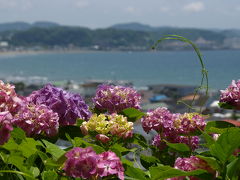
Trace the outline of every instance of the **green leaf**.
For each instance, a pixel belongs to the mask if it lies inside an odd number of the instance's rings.
[[[182,143],[170,143],[166,141],[165,141],[168,147],[172,148],[174,150],[181,152],[189,152],[190,150],[190,149],[186,144]]]
[[[227,109],[235,109],[235,107],[225,102],[219,102],[218,104],[220,108]]]
[[[122,161],[123,165],[130,166],[134,166],[134,163],[133,162],[128,160],[124,157],[121,157],[121,163]]]
[[[44,144],[46,147],[46,151],[52,155],[54,160],[58,160],[64,153],[65,155],[65,151],[61,149],[56,145],[49,142],[45,140],[42,140]]]
[[[128,109],[124,109],[120,114],[124,115],[124,116],[128,117],[128,121],[134,122],[142,118],[142,117],[146,114],[134,108],[126,108]]]
[[[220,134],[226,131],[228,129],[226,128],[231,128],[236,126],[231,123],[224,121],[209,121],[206,126],[205,129],[206,132],[209,133],[216,133]]]
[[[44,171],[42,174],[42,179],[45,180],[56,180],[58,177],[57,173],[54,171],[49,171],[51,170],[47,171]]]
[[[79,126],[63,126],[59,128],[59,138],[60,138],[64,140],[68,140],[65,135],[67,134],[73,139],[75,137],[84,137],[84,136],[81,131]]]
[[[102,147],[95,144],[92,144],[85,141],[81,138],[77,137],[75,137],[73,141],[75,147],[83,147],[83,148],[87,147],[91,147],[93,148],[95,152],[99,154],[100,153],[105,152],[105,149]]]
[[[157,165],[155,164],[160,162],[156,157],[152,156],[146,156],[142,154],[140,155],[140,159],[142,166],[146,169],[150,169],[148,168],[154,165]]]
[[[37,152],[37,150],[36,146],[39,145],[40,145],[40,143],[31,138],[26,138],[26,140],[21,143],[18,148],[18,150],[22,151],[23,155],[28,158],[29,157],[33,154]]]
[[[219,170],[220,168],[220,167],[216,159],[212,157],[209,157],[198,155],[195,156],[197,157],[207,162],[207,163],[211,168],[215,170]]]
[[[240,158],[238,158],[236,159],[229,164],[227,166],[227,177],[232,180],[236,180],[234,179],[238,180],[238,178],[240,175]]]
[[[146,179],[146,174],[143,170],[138,168],[134,168],[133,166],[127,166],[127,168],[125,172],[125,176],[126,175],[134,179],[135,180],[146,180],[147,178]]]
[[[85,120],[81,119],[77,119],[76,122],[76,126],[79,127],[81,126],[84,121],[85,123]]]
[[[14,128],[12,132],[11,131],[11,136],[15,141],[17,144],[21,144],[22,141],[25,140],[26,136],[24,131],[20,128]]]
[[[209,148],[209,147],[215,143],[215,141],[212,136],[211,136],[205,132],[203,132],[203,136],[206,142],[206,144],[204,144],[205,146]]]
[[[131,151],[131,150],[124,147],[119,144],[115,144],[109,149],[112,151],[117,153],[120,158],[122,155],[125,155]]]
[[[146,140],[143,135],[135,133],[134,132],[132,139],[134,144],[139,145],[144,148],[148,148],[148,145]]]
[[[239,147],[240,145],[240,129],[238,128],[229,128],[226,132],[225,131],[211,147],[210,145],[210,151],[213,156],[217,158],[224,164],[229,158],[233,153],[235,149]]]
[[[168,178],[170,178],[182,176],[197,176],[206,173],[207,171],[200,169],[188,172],[183,171],[173,168],[169,166],[165,166],[161,165],[157,167],[150,167],[150,171],[151,177],[152,180],[164,180]]]
[[[30,169],[31,175],[32,173],[35,178],[40,174],[40,173],[39,169],[36,167],[31,167]]]

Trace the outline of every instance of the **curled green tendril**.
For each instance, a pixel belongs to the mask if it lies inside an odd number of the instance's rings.
[[[182,103],[188,107],[190,112],[190,109],[194,109],[193,106],[193,104],[195,100],[196,96],[199,92],[199,90],[204,89],[206,89],[206,91],[205,93],[207,97],[208,95],[209,88],[208,83],[208,72],[203,61],[202,55],[199,49],[193,42],[186,38],[178,35],[167,35],[157,41],[152,47],[152,49],[156,49],[159,43],[166,40],[178,40],[186,43],[192,46],[192,47],[196,53],[198,57],[201,67],[201,72],[202,76],[200,86],[195,89],[194,95],[192,100],[189,106],[188,104],[187,104],[182,101],[178,101],[178,103]],[[204,104],[203,103],[200,109],[200,113],[202,110],[202,108]]]

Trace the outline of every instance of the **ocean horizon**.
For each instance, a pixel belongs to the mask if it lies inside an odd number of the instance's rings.
[[[93,52],[49,53],[37,53],[0,55],[0,78],[4,79],[8,77],[45,77],[49,82],[60,81],[64,81],[73,80],[80,83],[89,80],[124,80],[132,82],[135,86],[139,87],[154,84],[174,84],[195,85],[199,85],[201,78],[201,70],[200,63],[196,55],[193,51],[156,51],[151,52]],[[209,79],[209,89],[224,89],[230,84],[232,79],[238,80],[240,76],[239,66],[240,68],[240,51],[226,50],[222,51],[202,51],[204,62],[208,71]]]

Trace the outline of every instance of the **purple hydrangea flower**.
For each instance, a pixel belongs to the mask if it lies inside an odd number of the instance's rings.
[[[24,130],[28,136],[32,136],[36,135],[43,134],[47,136],[52,136],[56,135],[58,131],[59,123],[58,124],[59,119],[58,114],[53,112],[53,111],[43,104],[41,105],[28,104],[20,110],[19,111],[14,117],[14,119],[13,123]]]
[[[223,102],[235,107],[236,109],[240,109],[240,80],[237,81],[237,82],[234,80],[232,80],[232,82],[230,86],[225,90],[221,90],[220,102]]]
[[[88,107],[80,95],[68,92],[60,88],[54,87],[53,85],[49,84],[43,88],[37,91],[34,91],[28,98],[29,101],[34,103],[35,104],[40,105],[38,104],[43,104],[47,106],[55,112],[58,113],[59,119],[59,124],[62,125],[72,125],[76,123],[76,119],[79,118],[84,120],[88,120],[91,114]]]
[[[215,172],[207,163],[207,162],[197,157],[193,156],[189,157],[191,158],[178,158],[176,159],[174,167],[177,169],[179,169],[185,171],[191,171],[199,169],[202,169],[207,171],[212,174],[215,174]],[[181,176],[183,177],[179,177],[168,179],[171,180],[184,180],[186,177]],[[190,176],[189,179],[192,180],[200,180],[200,179],[196,177]]]
[[[167,108],[163,107],[152,110],[150,110],[144,118],[143,116],[142,122],[142,126],[144,130],[144,131],[148,133],[150,130],[154,130],[158,132],[160,132],[164,130],[167,131],[171,131],[173,128],[173,124],[172,115]]]
[[[67,175],[68,176],[76,178],[78,177],[86,179],[90,179],[92,177],[97,175],[97,164],[99,157],[93,150],[91,147],[83,148],[76,147],[66,153],[67,160],[63,169],[64,169]]]
[[[124,109],[129,108],[133,108],[140,109],[140,107],[141,95],[137,93],[137,91],[129,87],[118,86],[108,85],[100,85],[96,91],[96,95],[93,99],[94,104],[97,109],[102,110],[106,110],[110,113],[116,113],[121,111]]]
[[[10,133],[13,129],[11,122],[13,118],[10,112],[6,111],[4,112],[0,112],[0,145],[2,145],[6,142],[7,142],[10,137]]]
[[[97,162],[98,172],[99,176],[102,177],[112,175],[117,175],[119,179],[124,180],[124,169],[120,160],[116,155],[114,152],[108,151],[109,152],[104,152],[101,154],[99,154],[99,158],[100,156],[98,163]]]

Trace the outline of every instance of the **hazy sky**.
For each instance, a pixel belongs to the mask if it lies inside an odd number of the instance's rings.
[[[42,20],[51,21],[66,25],[75,25],[86,26],[91,28],[106,27],[117,23],[130,22],[138,22],[148,24],[155,26],[169,26],[190,27],[213,28],[219,28],[223,29],[234,28],[240,28],[240,0],[0,0],[0,23],[6,22],[19,21],[33,22]]]

